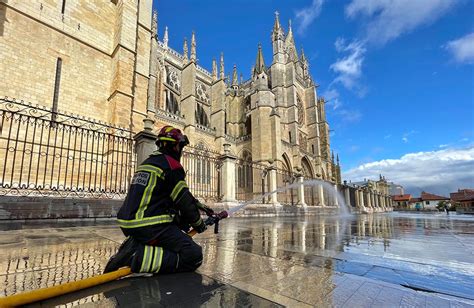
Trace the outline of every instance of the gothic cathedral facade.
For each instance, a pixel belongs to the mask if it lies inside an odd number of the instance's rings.
[[[143,129],[143,120],[147,118],[155,120],[155,130],[166,124],[174,125],[188,134],[193,145],[212,152],[224,153],[224,146],[237,158],[302,174],[309,178],[319,178],[337,185],[341,183],[339,160],[331,153],[328,123],[326,119],[325,100],[317,94],[317,85],[309,73],[309,64],[303,51],[297,51],[291,26],[285,32],[276,14],[271,37],[273,54],[264,56],[260,46],[256,47],[256,60],[250,78],[245,81],[238,77],[235,65],[230,79],[224,73],[224,55],[213,61],[212,69],[206,70],[197,64],[197,44],[194,32],[189,43],[185,40],[182,53],[175,51],[168,44],[167,28],[162,39],[157,36],[157,13],[153,11],[153,0],[70,1],[66,0],[31,1],[1,0],[0,5],[0,70],[5,78],[0,85],[0,96],[6,96],[46,106],[54,112],[63,111],[71,112],[83,117],[128,128],[135,134]]]
[[[168,47],[168,34],[166,28],[163,40],[157,40],[152,46],[152,75],[156,75],[156,80],[150,79],[148,102],[148,109],[160,124],[171,124],[182,128],[195,143],[210,150],[221,152],[225,144],[229,144],[232,154],[243,160],[276,165],[280,168],[293,172],[302,172],[306,177],[323,179],[327,181],[340,184],[341,180],[339,163],[335,161],[330,149],[329,128],[325,111],[325,99],[317,96],[317,86],[309,73],[309,64],[302,49],[299,55],[296,49],[291,24],[286,34],[280,23],[277,12],[271,38],[273,50],[273,56],[267,65],[260,45],[257,50],[255,63],[250,80],[239,79],[235,64],[231,78],[226,78],[224,70],[224,57],[221,53],[219,64],[214,58],[211,73],[196,64],[197,53],[196,40],[193,32],[190,44],[185,40],[181,54]]]

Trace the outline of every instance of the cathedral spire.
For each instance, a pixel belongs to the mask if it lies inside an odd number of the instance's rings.
[[[195,34],[193,30],[192,34],[191,43],[191,53],[190,60],[195,62],[196,60],[196,45]]]
[[[155,37],[156,37],[157,33],[158,23],[158,14],[156,10],[153,10],[152,21],[152,36]]]
[[[301,56],[300,58],[301,66],[303,70],[303,77],[308,77],[308,62],[304,53],[304,51],[302,47],[301,50]]]
[[[225,76],[224,71],[224,56],[223,52],[221,52],[220,61],[220,79],[224,79]]]
[[[272,34],[272,41],[283,40],[284,33],[279,21],[279,13],[277,10],[275,13],[275,20],[273,29]]]
[[[307,61],[304,53],[304,49],[302,48],[301,47],[301,52],[300,61],[303,63],[307,63]]]
[[[233,71],[232,82],[232,86],[237,86],[238,84],[238,77],[236,64],[234,64]]]
[[[163,39],[163,42],[166,49],[168,46],[168,28],[166,25]]]
[[[212,62],[212,77],[213,81],[217,80],[217,65],[215,57]]]
[[[265,71],[265,64],[262,51],[262,47],[260,43],[259,43],[258,47],[258,51],[257,55],[256,62],[254,70],[254,74],[259,74]]]
[[[278,31],[281,27],[279,21],[279,12],[277,11],[275,11],[275,20],[273,30],[274,32]]]
[[[183,48],[183,54],[185,63],[189,62],[188,61],[188,49],[187,38],[184,39]]]
[[[290,60],[294,60],[292,61],[298,60],[298,56],[295,45],[293,32],[292,29],[291,20],[289,20],[289,26],[288,33],[285,40],[285,44],[288,51],[288,53]]]

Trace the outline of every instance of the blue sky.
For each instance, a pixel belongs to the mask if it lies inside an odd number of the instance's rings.
[[[266,64],[270,65],[272,54],[270,36],[276,11],[280,11],[280,20],[286,31],[291,18],[297,48],[304,48],[313,78],[319,86],[318,93],[329,100],[327,106],[328,120],[332,130],[331,147],[339,154],[344,179],[357,181],[366,178],[377,178],[380,172],[388,179],[404,185],[409,192],[416,194],[423,190],[444,195],[461,187],[474,187],[474,1],[466,0],[363,0],[249,1],[160,1],[154,3],[158,11],[159,37],[161,41],[165,26],[169,27],[169,45],[181,53],[184,37],[190,38],[193,30],[196,34],[198,63],[209,70],[213,59],[224,53],[227,74],[231,73],[234,63],[245,79],[249,78],[251,68],[255,61],[258,42],[262,44]]]

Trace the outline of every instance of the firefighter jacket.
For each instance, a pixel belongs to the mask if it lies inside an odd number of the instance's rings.
[[[130,189],[124,202],[117,215],[119,225],[126,235],[133,233],[133,229],[138,230],[172,222],[175,215],[179,214],[182,221],[195,227],[203,223],[197,205],[197,201],[190,192],[185,181],[185,173],[181,164],[171,156],[155,151],[152,155],[143,162],[137,169],[132,179]]]

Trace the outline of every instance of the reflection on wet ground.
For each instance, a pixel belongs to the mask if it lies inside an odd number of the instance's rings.
[[[128,278],[37,304],[43,306],[69,305],[89,303],[104,306],[264,306],[316,306],[379,307],[474,306],[474,217],[427,214],[392,214],[364,215],[342,218],[328,216],[248,218],[232,218],[222,222],[219,235],[209,231],[194,238],[203,246],[204,262],[198,273]],[[88,222],[77,221],[59,224],[45,222],[34,224],[0,224],[0,266],[1,296],[85,278],[100,273],[106,261],[124,238],[112,221]]]

